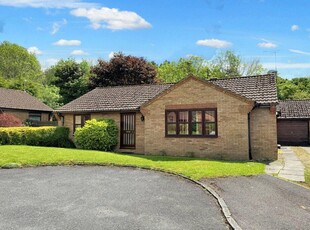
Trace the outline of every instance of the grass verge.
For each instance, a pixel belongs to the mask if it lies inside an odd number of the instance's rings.
[[[265,164],[256,162],[228,161],[212,160],[196,158],[160,156],[153,156],[126,154],[122,154],[107,152],[84,150],[46,147],[20,146],[14,146],[7,145],[3,146],[0,146],[0,167],[5,167],[10,164],[24,166],[62,165],[108,165],[131,166],[162,170],[165,171],[184,175],[197,180],[202,178],[232,176],[243,175],[245,176],[250,175],[263,174],[265,169]]]
[[[305,182],[301,182],[300,184],[305,186],[309,188],[310,188],[310,154],[307,153],[303,148],[299,147],[292,147],[292,148],[295,153],[299,158],[305,167]]]

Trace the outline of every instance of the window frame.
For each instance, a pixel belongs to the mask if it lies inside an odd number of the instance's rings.
[[[40,122],[42,121],[42,113],[40,112],[30,111],[28,114],[28,119],[29,121]],[[34,119],[30,119],[33,118],[33,117],[39,118],[39,120]]]
[[[86,121],[91,119],[91,115],[89,114],[74,114],[73,117],[74,115],[73,120],[73,133],[75,132],[77,128],[82,128],[85,124]],[[81,116],[81,124],[76,124],[76,116]],[[78,125],[80,125],[80,127],[75,127]],[[88,119],[85,118],[87,117]]]
[[[196,108],[198,109],[192,108],[194,109],[169,109],[165,110],[165,137],[170,138],[170,137],[175,138],[217,138],[218,136],[218,121],[217,108]],[[183,122],[179,123],[179,112],[186,112],[184,111],[188,112],[188,134],[179,134],[179,128],[180,124],[184,124]],[[176,122],[172,122],[171,124],[176,124],[176,134],[168,134],[168,125],[170,124],[168,121],[168,113],[170,113],[171,112],[175,112],[176,114]],[[192,134],[192,127],[193,123],[201,123],[202,129],[202,134]],[[215,126],[215,135],[207,135],[206,132],[206,125],[214,122]],[[193,122],[192,119],[192,113],[193,111],[197,111],[201,112],[202,117],[201,118],[201,122]],[[214,115],[215,121],[213,122],[207,122],[205,119],[205,113],[211,111],[215,113],[215,117]]]

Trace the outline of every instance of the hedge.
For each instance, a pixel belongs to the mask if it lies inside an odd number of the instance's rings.
[[[69,129],[66,127],[52,127],[20,127],[4,128],[0,128],[0,145],[25,145],[42,146],[65,147],[74,147],[73,143],[69,138]]]
[[[97,150],[110,151],[114,150],[118,142],[118,130],[117,126],[114,121],[115,120],[109,119],[94,119],[86,121],[86,122],[84,127],[76,130],[74,135],[75,143],[78,148],[92,150]]]

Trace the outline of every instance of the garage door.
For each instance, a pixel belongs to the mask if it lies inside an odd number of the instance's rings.
[[[296,120],[279,120],[278,119],[277,124],[278,143],[284,145],[308,145],[309,143],[309,130],[308,121]]]

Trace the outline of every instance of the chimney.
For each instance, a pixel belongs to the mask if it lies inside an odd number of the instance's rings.
[[[278,74],[277,70],[270,70],[266,73],[268,74],[272,74],[276,76],[277,76],[277,72]]]

